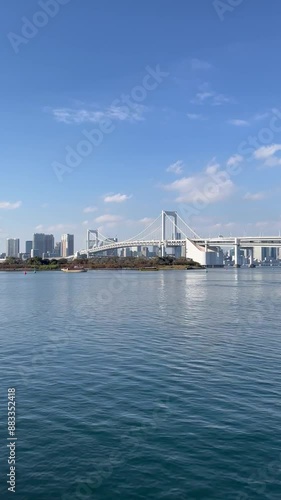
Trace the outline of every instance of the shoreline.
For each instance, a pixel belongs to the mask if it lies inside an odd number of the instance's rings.
[[[205,270],[205,268],[203,267],[192,266],[190,267],[186,266],[182,266],[160,266],[156,268],[150,267],[152,268],[140,268],[134,267],[130,268],[128,267],[124,268],[106,267],[108,268],[102,267],[89,269],[85,268],[87,272],[94,271],[130,271],[153,272],[165,270],[165,271],[174,270]],[[10,269],[6,268],[0,268],[0,272],[19,272],[31,274],[35,274],[39,272],[60,272],[62,269],[36,269],[36,273],[31,267],[30,269],[26,268]]]

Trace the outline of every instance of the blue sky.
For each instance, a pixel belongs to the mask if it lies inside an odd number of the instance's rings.
[[[155,218],[163,210],[178,210],[200,235],[278,234],[281,227],[280,193],[281,141],[280,55],[281,43],[281,4],[279,0],[264,1],[244,0],[240,2],[203,0],[156,0],[152,2],[73,0],[40,0],[10,0],[1,6],[0,26],[1,38],[1,174],[0,197],[0,251],[4,251],[6,237],[21,237],[21,250],[26,239],[31,239],[33,232],[53,232],[58,240],[63,232],[75,233],[77,250],[84,246],[86,227],[99,228],[108,236],[130,237],[142,230],[148,220]],[[74,169],[67,156],[69,150],[84,152]],[[85,132],[97,138],[87,149]]]

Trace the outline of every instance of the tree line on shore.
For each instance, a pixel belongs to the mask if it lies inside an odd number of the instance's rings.
[[[28,259],[24,261],[20,259],[10,257],[0,264],[0,270],[23,270],[27,269],[46,270],[59,270],[66,267],[70,268],[79,267],[83,267],[89,269],[137,269],[148,268],[177,267],[181,266],[186,267],[202,267],[191,259],[182,258],[175,258],[171,256],[167,256],[165,257],[146,258],[144,257],[104,257],[88,259],[86,258],[82,258],[76,259],[70,262],[66,259],[44,259],[37,257]]]

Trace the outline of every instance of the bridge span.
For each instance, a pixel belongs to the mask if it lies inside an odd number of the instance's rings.
[[[162,256],[166,256],[166,249],[172,247],[185,247],[184,255],[204,265],[217,265],[222,259],[222,247],[234,248],[235,256],[235,266],[240,267],[240,249],[249,249],[249,254],[250,264],[253,264],[253,249],[256,247],[281,247],[281,236],[254,236],[250,237],[246,236],[236,237],[231,236],[225,237],[222,236],[209,238],[201,238],[194,230],[190,228],[177,212],[171,211],[162,211],[161,215],[151,223],[146,228],[133,238],[121,241],[103,236],[98,229],[87,231],[87,242],[86,249],[79,252],[79,254],[85,254],[89,257],[108,251],[127,248],[138,247],[159,247]]]
[[[235,252],[235,264],[238,268],[240,264],[240,249],[250,249],[250,264],[253,264],[253,249],[256,247],[281,247],[281,237],[271,236],[273,237],[220,237],[216,238],[168,240],[138,240],[120,241],[94,248],[87,252],[86,250],[81,252],[89,255],[96,255],[103,252],[112,250],[144,246],[147,247],[159,247],[163,256],[166,254],[166,248],[186,246],[186,257],[190,256],[190,252],[188,251],[190,244],[195,246],[200,252],[205,251],[207,252],[215,248],[226,247],[234,248]]]

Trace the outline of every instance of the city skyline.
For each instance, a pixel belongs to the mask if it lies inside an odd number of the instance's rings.
[[[34,233],[32,240],[25,240],[24,242],[25,252],[21,246],[20,238],[6,238],[6,252],[0,252],[0,256],[5,253],[7,257],[17,257],[22,256],[34,258],[34,257],[47,258],[68,257],[74,255],[75,249],[74,244],[75,240],[75,236],[71,234],[62,234],[59,241],[55,241],[54,234]]]
[[[255,5],[255,24],[251,23],[253,8],[247,1],[220,16],[211,1],[192,2],[192,7],[180,1],[176,10],[169,2],[161,2],[161,23],[158,3],[133,8],[128,0],[118,7],[110,0],[110,10],[85,0],[85,9],[77,9],[73,1],[61,6],[59,13],[25,43],[20,44],[15,51],[10,33],[19,34],[24,28],[22,18],[32,19],[40,9],[38,1],[28,0],[23,4],[5,5],[0,22],[2,32],[7,34],[2,51],[3,77],[1,81],[2,110],[6,125],[1,133],[4,146],[1,158],[3,166],[0,197],[0,252],[6,251],[6,237],[19,237],[22,242],[35,232],[53,233],[57,241],[63,233],[75,234],[77,248],[84,248],[86,228],[98,228],[109,237],[128,238],[157,214],[160,207],[180,210],[186,206],[190,214],[189,223],[201,236],[214,236],[220,234],[277,235],[281,228],[279,201],[280,196],[281,106],[279,100],[279,69],[276,61],[278,42],[281,37],[278,23],[281,4],[272,0],[272,10],[260,2]],[[105,25],[115,40],[113,51],[108,51],[104,34]],[[208,184],[219,178],[218,189],[209,192]],[[236,172],[229,173],[229,166],[236,166]],[[76,51],[72,50],[74,32]],[[265,75],[267,86],[259,75]]]

